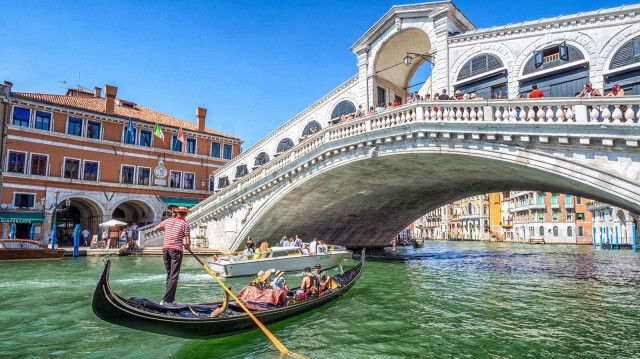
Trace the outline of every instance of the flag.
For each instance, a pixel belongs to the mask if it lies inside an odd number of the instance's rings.
[[[132,124],[132,120],[133,119],[129,118],[128,133],[129,139],[129,143],[131,144],[135,144],[135,140],[134,129]]]
[[[154,135],[162,139],[164,145],[165,142],[164,137],[164,136],[161,130],[159,123],[156,122],[154,131]]]
[[[186,141],[183,132],[182,128],[180,126],[179,132],[177,138],[178,141],[182,142],[183,151],[186,155]]]

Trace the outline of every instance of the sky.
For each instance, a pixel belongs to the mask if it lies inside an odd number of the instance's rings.
[[[0,79],[14,82],[13,91],[65,94],[66,88],[80,86],[90,89],[108,84],[119,87],[117,97],[195,123],[195,107],[208,108],[206,126],[243,139],[245,150],[349,78],[357,73],[356,56],[348,50],[369,28],[393,6],[420,2],[371,0],[365,1],[180,1],[26,1],[0,0],[0,27],[4,34],[0,43]],[[525,1],[479,1],[459,0],[453,2],[479,29],[618,6],[626,3],[605,0]],[[420,69],[411,83],[416,83],[428,70]]]

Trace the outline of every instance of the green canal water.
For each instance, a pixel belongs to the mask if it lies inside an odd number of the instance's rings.
[[[640,254],[629,251],[595,251],[590,247],[524,245],[458,242],[429,242],[420,250],[400,248],[396,251],[372,254],[358,283],[340,300],[308,313],[268,327],[292,351],[314,358],[595,358],[640,358]],[[49,261],[0,262],[0,358],[277,358],[279,353],[260,331],[208,341],[180,339],[122,328],[100,321],[91,310],[91,295],[104,262],[100,257]],[[114,290],[124,296],[144,296],[159,301],[164,291],[164,270],[160,257],[115,257],[110,279]],[[205,302],[220,298],[221,291],[192,258],[184,261],[178,292],[178,302]],[[236,292],[246,283],[247,279],[225,280]],[[287,275],[288,282],[299,283],[301,275]],[[354,265],[357,261],[347,261],[345,268]]]

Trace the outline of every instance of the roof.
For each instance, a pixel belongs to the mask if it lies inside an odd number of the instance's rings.
[[[36,93],[12,92],[11,96],[20,97],[61,106],[94,112],[106,115],[112,115],[105,112],[105,98],[60,95]],[[155,111],[136,104],[135,107],[123,106],[116,105],[114,107],[114,116],[125,118],[131,118],[136,120],[153,124],[157,122],[161,125],[173,127],[198,132],[197,124],[176,118],[172,116]],[[240,138],[229,135],[205,127],[205,133],[235,140],[240,140]],[[124,100],[119,101],[129,102]]]

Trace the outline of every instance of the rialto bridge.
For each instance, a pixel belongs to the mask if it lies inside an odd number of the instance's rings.
[[[639,115],[640,73],[640,4],[483,29],[479,29],[449,0],[429,3],[393,7],[351,47],[357,59],[357,74],[210,175],[214,194],[194,208],[187,218],[196,234],[207,238],[209,247],[227,251],[236,250],[248,236],[274,243],[281,237],[299,234],[307,241],[316,236],[329,242],[353,246],[381,246],[419,216],[448,202],[475,194],[511,190],[541,190],[580,195],[640,213],[640,130]],[[418,89],[422,96],[443,91],[473,93],[484,99],[476,101],[424,101],[406,104],[408,94]],[[625,90],[626,97],[574,98],[587,82],[606,94],[617,83]],[[378,113],[337,123],[341,116],[396,100],[404,105]],[[545,92],[546,99],[525,100],[534,83]],[[432,72],[428,78],[414,78],[424,65]],[[154,233],[148,233],[149,244],[153,242]]]

